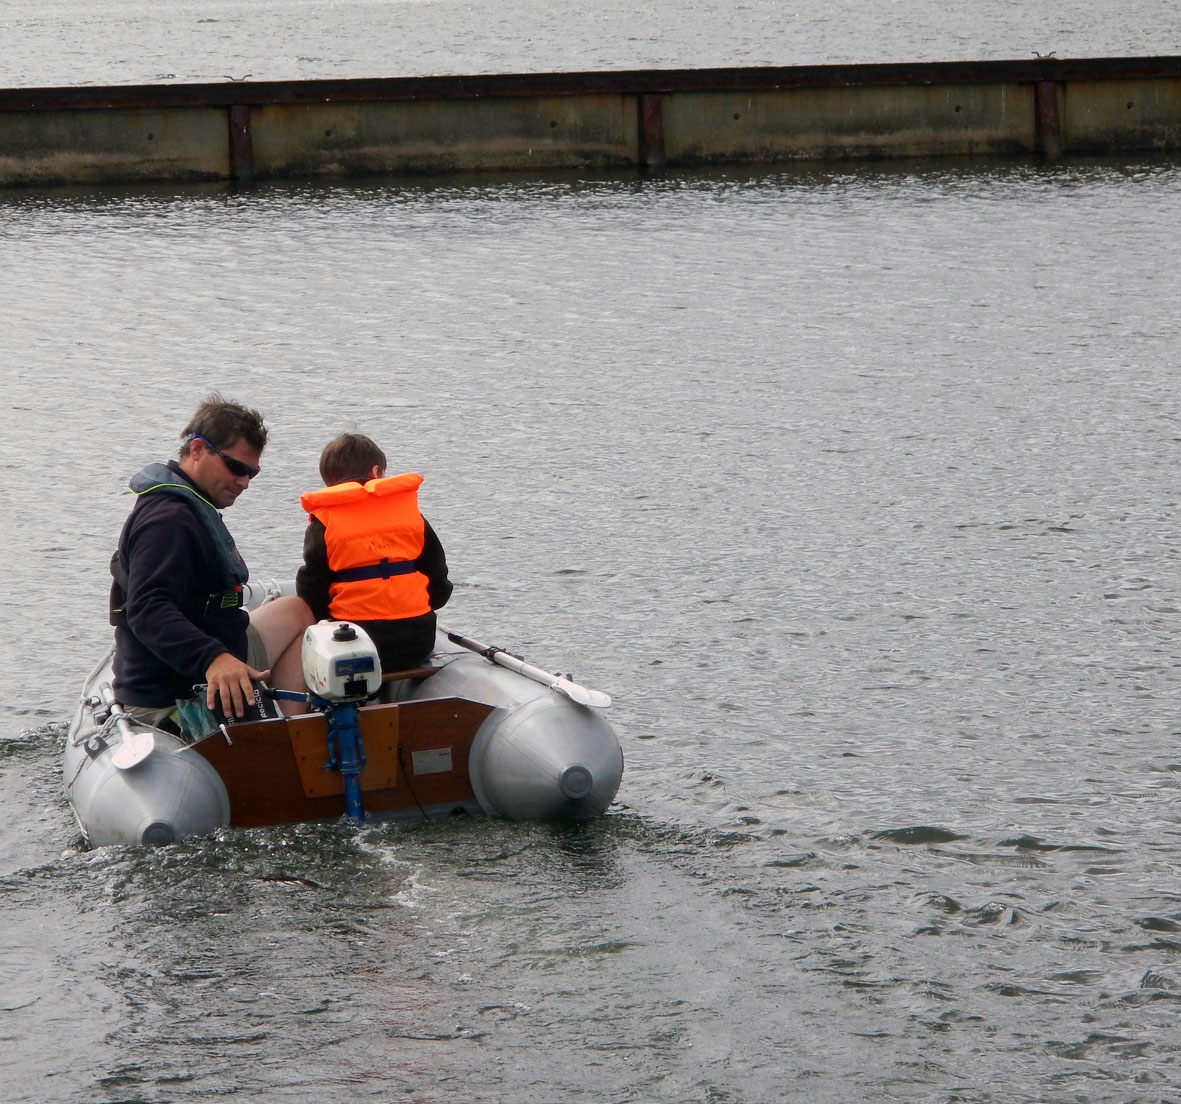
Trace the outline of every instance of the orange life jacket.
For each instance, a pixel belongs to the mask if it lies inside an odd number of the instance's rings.
[[[424,545],[424,522],[417,505],[417,489],[424,479],[416,473],[407,473],[358,483],[341,483],[301,495],[301,506],[324,524],[329,569],[334,575],[329,587],[329,612],[335,620],[396,620],[430,613],[426,575],[417,570],[416,559]]]

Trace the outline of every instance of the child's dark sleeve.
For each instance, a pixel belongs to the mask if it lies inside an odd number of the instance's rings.
[[[424,542],[423,549],[418,558],[418,568],[428,578],[428,599],[432,609],[436,610],[443,607],[451,596],[454,587],[448,576],[448,567],[444,551],[440,541],[430,524],[424,520]]]
[[[303,564],[296,575],[296,593],[308,604],[316,620],[329,619],[329,586],[331,578],[328,562],[324,523],[312,517],[305,532],[303,547]]]

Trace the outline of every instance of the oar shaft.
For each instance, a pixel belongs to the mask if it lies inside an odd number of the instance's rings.
[[[607,708],[611,703],[610,696],[601,691],[590,689],[530,664],[498,647],[485,645],[473,639],[444,628],[443,631],[449,640],[486,658],[491,662],[516,672],[527,678],[561,692],[577,703],[598,708]]]

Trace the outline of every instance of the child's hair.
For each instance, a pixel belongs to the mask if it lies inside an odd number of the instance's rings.
[[[372,469],[376,466],[380,475],[384,473],[386,465],[386,456],[373,440],[363,434],[342,433],[325,446],[319,459],[319,471],[324,484],[328,486],[345,482],[366,483],[372,476]]]

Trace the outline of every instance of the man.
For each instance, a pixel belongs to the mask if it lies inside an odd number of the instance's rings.
[[[304,541],[304,563],[297,573],[296,589],[316,617],[353,621],[365,629],[377,647],[384,672],[403,669],[421,662],[435,648],[436,610],[446,604],[452,592],[444,550],[434,530],[419,512],[417,491],[424,479],[415,472],[386,477],[386,455],[372,439],[360,433],[343,433],[323,449],[318,467],[325,487],[303,494],[300,501],[310,518]]]
[[[254,698],[253,681],[269,677],[276,688],[304,691],[301,657],[302,633],[313,620],[309,607],[299,597],[282,597],[248,613],[240,608],[242,587],[249,572],[218,512],[232,505],[257,475],[268,432],[260,414],[214,394],[205,399],[183,431],[178,460],[147,465],[129,481],[138,498],[123,528],[112,564],[111,621],[115,627],[114,690],[116,699],[136,718],[150,724],[165,723],[179,702],[194,698],[194,685],[205,683],[207,708],[220,707],[226,717],[241,717]]]

